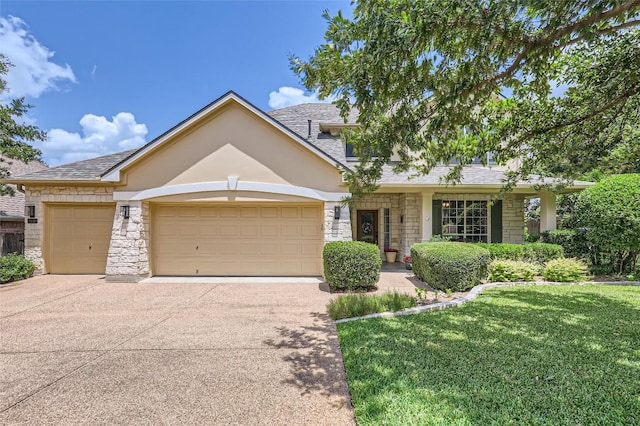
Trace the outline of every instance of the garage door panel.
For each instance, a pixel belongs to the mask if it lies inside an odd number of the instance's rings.
[[[47,209],[48,224],[47,231],[48,248],[47,263],[47,269],[49,273],[70,274],[104,274],[105,270],[115,210],[115,205],[49,205]]]
[[[195,216],[185,216],[180,213],[187,210],[152,205],[153,218],[154,274],[162,275],[320,275],[322,240],[321,224],[322,210],[320,206],[288,205],[199,205],[189,206],[189,215],[196,211]]]

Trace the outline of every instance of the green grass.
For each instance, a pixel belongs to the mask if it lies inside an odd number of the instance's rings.
[[[334,320],[359,316],[381,312],[396,311],[415,306],[416,302],[415,298],[404,294],[394,293],[386,293],[379,295],[352,294],[339,296],[329,302],[327,306],[327,310],[330,317]]]
[[[338,330],[357,422],[361,425],[623,425],[640,424],[640,287],[589,286],[545,286],[505,288],[488,291],[474,301],[457,308],[403,317],[364,320],[339,324]]]

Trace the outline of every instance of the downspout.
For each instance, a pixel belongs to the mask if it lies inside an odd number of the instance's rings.
[[[17,190],[22,193],[25,194],[24,185],[22,184],[17,184],[16,187]]]

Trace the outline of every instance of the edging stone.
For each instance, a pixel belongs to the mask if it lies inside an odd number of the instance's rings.
[[[376,313],[362,316],[340,319],[335,321],[336,324],[364,319],[383,318],[389,318],[401,316],[412,315],[425,312],[436,311],[460,306],[467,302],[474,300],[486,289],[490,289],[499,287],[522,286],[549,285],[591,285],[589,284],[604,285],[640,286],[640,281],[593,282],[592,280],[585,282],[570,283],[554,282],[500,282],[483,284],[475,286],[471,289],[467,295],[462,297],[445,302],[441,302],[404,309],[396,312],[390,312]]]

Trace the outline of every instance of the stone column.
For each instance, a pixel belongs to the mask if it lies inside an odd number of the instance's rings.
[[[106,274],[106,281],[113,282],[137,282],[149,276],[149,207],[148,202],[138,201],[123,201],[117,203],[107,261]],[[129,206],[129,217],[127,220],[121,213],[121,208],[124,204]]]
[[[433,191],[422,191],[421,228],[421,233],[422,237],[421,242],[427,242],[432,237],[433,219],[432,211]]]
[[[351,214],[348,206],[341,206],[341,202],[325,202],[324,207],[324,221],[323,225],[324,239],[325,243],[332,241],[351,241],[352,239]],[[340,219],[335,219],[335,207],[340,207]]]
[[[540,194],[540,232],[551,230],[555,230],[557,226],[556,221],[556,195],[548,191],[542,191]]]

